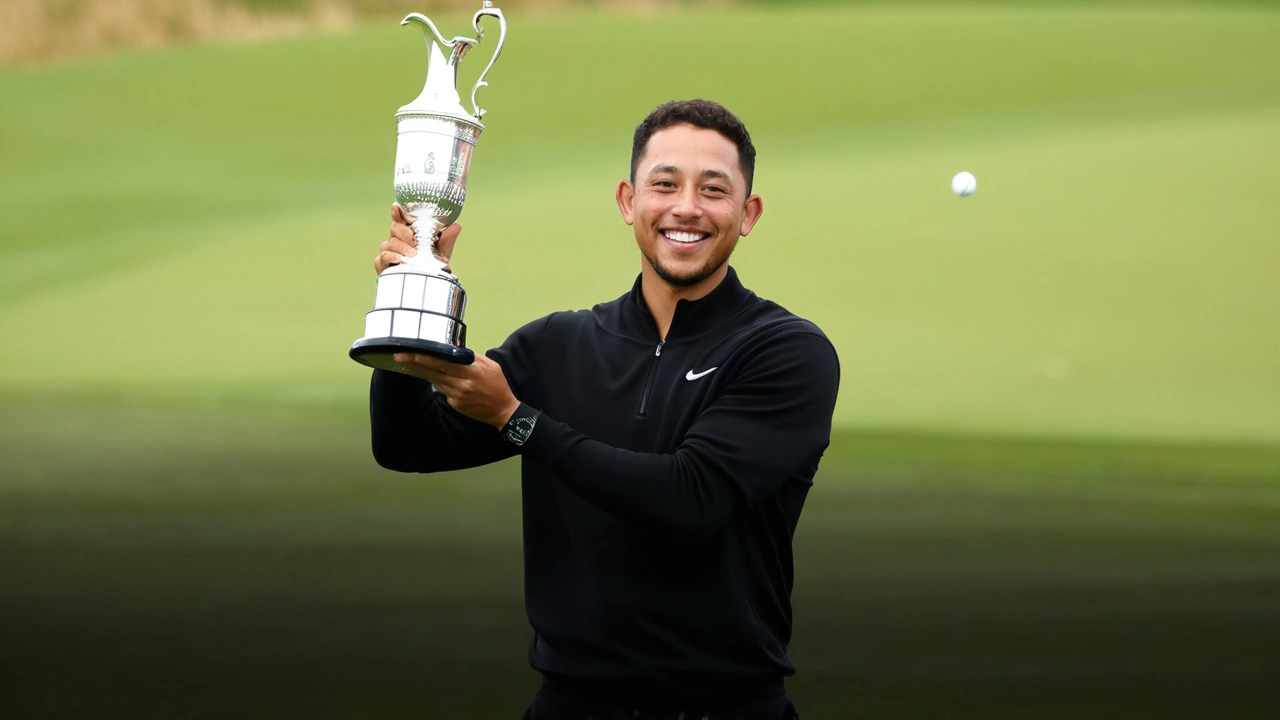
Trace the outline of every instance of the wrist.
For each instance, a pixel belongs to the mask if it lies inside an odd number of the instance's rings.
[[[500,412],[493,418],[495,419],[489,423],[500,431],[503,430],[510,420],[520,408],[522,404],[518,399],[513,398],[511,402]]]

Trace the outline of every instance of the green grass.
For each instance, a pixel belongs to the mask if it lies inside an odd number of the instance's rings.
[[[637,270],[636,250],[611,201],[612,186],[625,171],[631,128],[651,106],[672,96],[719,97],[748,119],[761,151],[758,186],[766,199],[766,216],[734,258],[749,286],[822,324],[841,352],[845,376],[837,420],[847,425],[1030,434],[1280,440],[1280,298],[1273,271],[1279,265],[1280,107],[1280,13],[1264,9],[1142,6],[1119,9],[1047,6],[958,9],[866,7],[622,17],[599,13],[513,18],[509,46],[480,96],[490,112],[476,160],[456,266],[471,296],[468,319],[475,346],[497,345],[511,328],[551,310],[582,307],[622,293]],[[370,258],[385,233],[395,109],[419,91],[426,56],[418,33],[391,24],[342,35],[133,55],[0,76],[0,329],[0,385],[184,397],[190,393],[359,399],[364,375],[343,356],[373,299]],[[962,168],[978,175],[979,193],[962,201],[948,193],[948,178]]]
[[[625,171],[631,129],[646,110],[669,97],[718,97],[746,118],[761,152],[757,180],[767,213],[734,259],[747,285],[821,324],[839,348],[844,370],[836,433],[798,532],[794,693],[806,718],[1265,718],[1280,704],[1271,682],[1280,672],[1280,248],[1280,12],[1255,5],[993,5],[766,8],[632,17],[593,12],[511,18],[513,35],[480,100],[488,108],[455,264],[471,297],[467,319],[474,346],[491,346],[526,319],[620,295],[639,269],[632,240],[611,202],[612,186]],[[396,108],[418,93],[426,59],[418,35],[390,24],[338,35],[136,54],[0,75],[0,717],[517,717],[538,682],[525,663],[518,481],[512,464],[441,477],[402,477],[373,466],[364,415],[367,372],[344,356],[373,300],[372,253],[385,234]],[[978,175],[979,193],[964,201],[949,195],[949,177],[964,168]]]

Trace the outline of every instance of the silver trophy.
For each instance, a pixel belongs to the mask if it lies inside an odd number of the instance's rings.
[[[394,177],[395,200],[413,220],[411,226],[418,241],[418,253],[401,264],[388,267],[378,278],[374,309],[366,314],[364,337],[354,343],[349,354],[355,360],[371,367],[399,371],[405,369],[391,357],[398,352],[425,353],[464,365],[474,361],[474,353],[466,347],[466,328],[463,322],[467,295],[447,266],[434,255],[435,243],[442,230],[457,219],[464,205],[469,168],[476,143],[485,126],[479,120],[485,111],[479,108],[474,97],[500,53],[507,31],[505,16],[487,0],[472,20],[478,38],[457,37],[446,41],[430,19],[418,13],[409,14],[400,24],[416,23],[424,34],[430,53],[426,83],[421,95],[397,111],[398,137]],[[463,109],[456,86],[457,67],[466,54],[484,35],[479,23],[482,16],[496,17],[500,24],[500,34],[494,54],[471,91],[473,114]],[[440,46],[452,50],[446,61]]]

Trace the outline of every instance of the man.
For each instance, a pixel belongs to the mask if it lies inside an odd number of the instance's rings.
[[[763,212],[762,199],[752,192],[755,150],[741,121],[718,103],[695,100],[658,106],[635,130],[630,179],[618,182],[615,199],[641,250],[641,273],[630,293],[587,311],[556,313],[517,329],[503,345],[465,367],[423,355],[399,354],[395,359],[422,379],[380,370],[373,372],[371,406],[374,455],[382,466],[403,471],[430,472],[470,467],[521,454],[526,608],[535,635],[528,656],[545,681],[525,717],[537,720],[637,718],[787,720],[798,717],[784,690],[783,677],[795,674],[785,650],[791,633],[792,535],[830,432],[839,372],[835,349],[816,326],[745,290],[727,262],[740,237],[748,234]],[[374,263],[379,272],[417,251],[403,212],[394,207],[391,234]],[[437,247],[446,261],[460,230],[446,229]]]

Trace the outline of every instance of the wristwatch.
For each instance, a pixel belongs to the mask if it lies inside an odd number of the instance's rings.
[[[523,446],[531,435],[538,419],[541,415],[541,411],[522,403],[502,429],[502,435],[505,441],[517,447]]]

